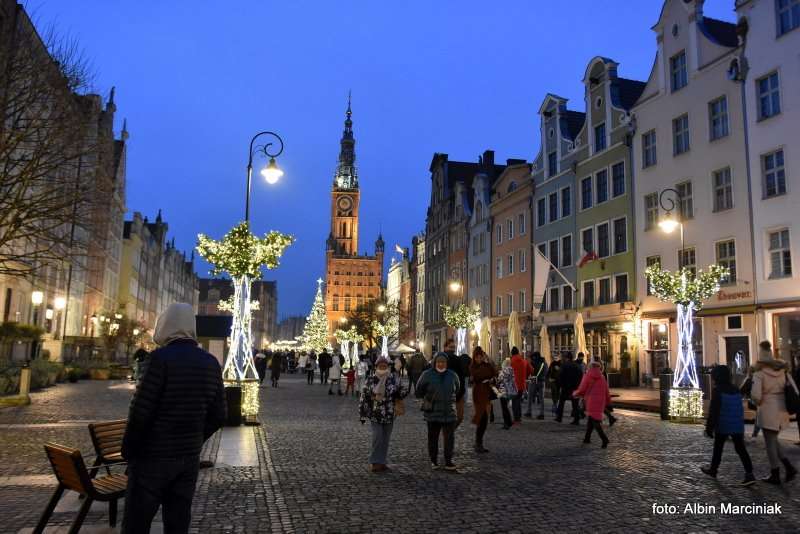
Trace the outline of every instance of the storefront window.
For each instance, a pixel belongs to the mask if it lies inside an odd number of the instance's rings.
[[[668,351],[669,347],[668,341],[669,337],[668,333],[669,329],[667,323],[650,323],[649,328],[649,345],[648,350],[650,358],[650,372],[656,376],[664,369],[669,367]]]
[[[562,355],[566,352],[574,350],[574,339],[573,330],[571,329],[567,329],[551,330],[551,353],[553,356],[558,355]]]
[[[586,342],[588,353],[586,356],[586,361],[590,360],[592,357],[601,359],[601,361],[608,362],[610,358],[609,347],[609,335],[607,330],[594,329],[586,331]]]
[[[790,363],[793,371],[800,366],[800,312],[776,314],[773,317],[773,323],[774,345],[782,359]]]

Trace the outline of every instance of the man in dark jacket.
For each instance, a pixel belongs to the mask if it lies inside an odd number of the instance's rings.
[[[734,444],[735,450],[740,459],[745,470],[745,477],[740,485],[749,486],[757,482],[753,474],[753,466],[744,442],[744,419],[743,398],[738,388],[731,383],[730,371],[726,365],[717,365],[712,370],[711,376],[714,384],[706,425],[706,435],[714,439],[714,444],[711,465],[707,467],[701,467],[702,472],[715,478],[722,458],[722,454],[725,443],[730,436]]]
[[[423,353],[417,352],[409,359],[408,368],[409,386],[416,389],[416,383],[428,364]]]
[[[466,377],[468,373],[468,363],[466,368],[463,359],[455,354],[456,347],[453,338],[447,340],[444,346],[444,351],[447,356],[447,369],[455,372],[459,380],[459,388],[456,397],[456,413],[457,415],[456,428],[462,423],[464,416],[464,410],[466,386]]]
[[[576,402],[578,401],[572,395],[573,391],[578,388],[582,379],[582,374],[580,368],[573,361],[573,356],[571,352],[567,352],[564,356],[564,361],[561,366],[559,374],[559,381],[560,397],[555,421],[561,422],[562,420],[565,403],[569,399],[571,403],[571,415],[573,419],[571,424],[575,425],[579,425],[579,414]]]
[[[161,505],[165,532],[188,533],[191,515],[191,506],[198,474],[200,453],[204,442],[223,425],[226,413],[221,368],[216,358],[197,346],[194,311],[190,304],[176,303],[169,306],[158,318],[153,338],[160,348],[151,353],[148,367],[131,401],[127,426],[122,445],[122,455],[128,462],[128,476],[123,533],[148,533],[153,519]]]
[[[328,350],[323,350],[318,359],[318,365],[320,373],[320,384],[326,384],[328,381],[329,372],[332,365],[332,356],[326,351]]]

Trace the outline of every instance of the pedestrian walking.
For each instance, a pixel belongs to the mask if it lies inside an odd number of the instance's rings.
[[[355,387],[356,377],[356,370],[354,366],[350,366],[345,373],[346,383],[346,388],[344,394],[345,396],[349,394],[356,396],[357,394]]]
[[[740,388],[740,392],[747,401],[748,408],[757,412],[757,406],[752,398],[753,375],[755,372],[755,366],[749,366],[747,374]],[[751,438],[757,438],[758,435],[761,429],[758,425],[756,416],[751,434]]]
[[[544,389],[545,383],[548,378],[548,366],[541,354],[537,351],[532,354],[531,361],[531,365],[533,372],[531,376],[528,380],[528,403],[526,417],[532,417],[532,403],[535,399],[539,404],[539,413],[536,418],[539,420],[544,420]]]
[[[797,470],[784,455],[779,442],[778,435],[781,430],[789,425],[790,417],[786,404],[786,394],[787,385],[797,393],[797,387],[788,372],[786,362],[773,357],[769,341],[765,341],[760,344],[759,359],[756,365],[757,371],[753,374],[752,398],[758,407],[757,414],[757,424],[762,429],[771,471],[770,476],[761,480],[773,484],[780,484],[780,466],[783,465],[785,470],[785,481],[790,481],[796,476]]]
[[[747,486],[755,484],[756,480],[753,474],[753,465],[744,442],[744,419],[743,398],[739,389],[732,383],[729,368],[725,365],[717,365],[712,369],[711,376],[713,383],[713,387],[705,431],[706,435],[714,440],[711,464],[707,467],[701,467],[702,472],[716,479],[718,468],[721,462],[723,449],[728,438],[732,439],[737,454],[745,470],[745,477],[740,485]]]
[[[332,365],[332,359],[331,355],[324,348],[323,351],[318,357],[318,365],[320,376],[320,384],[327,384],[329,377],[329,372]]]
[[[369,363],[367,358],[360,355],[356,370],[357,388],[358,392],[362,391],[369,373]]]
[[[460,387],[459,378],[456,372],[448,369],[448,354],[439,352],[434,359],[434,367],[423,372],[418,382],[415,393],[416,397],[423,399],[422,410],[427,424],[428,444],[428,452],[433,469],[438,469],[439,435],[443,434],[445,470],[456,471],[458,467],[452,462],[455,442],[455,432],[457,420],[456,407],[457,397]]]
[[[512,398],[516,396],[518,392],[516,387],[516,383],[514,371],[512,367],[510,358],[505,358],[502,363],[500,372],[497,381],[499,388],[499,397],[503,419],[503,429],[507,430],[512,427],[513,421],[509,408],[509,404]]]
[[[254,361],[254,365],[259,378],[259,384],[262,384],[266,374],[267,362],[267,355],[263,351],[259,350],[255,352]]]
[[[514,372],[515,384],[518,393],[511,399],[514,421],[513,425],[518,426],[521,424],[522,414],[521,405],[523,392],[525,391],[528,378],[534,373],[531,365],[520,353],[517,347],[511,348],[511,365]]]
[[[199,470],[200,452],[204,442],[223,425],[226,413],[221,369],[216,357],[201,349],[197,343],[194,309],[190,304],[173,303],[157,319],[153,339],[160,347],[151,353],[147,369],[132,399],[121,450],[122,457],[127,461],[127,484],[122,531],[129,534],[149,533],[153,518],[161,506],[164,532],[185,533],[189,530],[192,502]]]
[[[445,350],[448,360],[447,368],[457,374],[459,381],[459,390],[456,399],[456,410],[457,418],[456,427],[460,426],[464,417],[464,410],[466,387],[468,372],[468,366],[465,367],[462,358],[455,354],[455,341],[451,338],[446,341],[445,346]]]
[[[410,359],[407,367],[407,371],[409,382],[409,387],[416,388],[416,383],[428,364],[423,354],[417,351]]]
[[[342,370],[340,357],[338,355],[334,355],[331,359],[332,364],[328,371],[329,389],[328,395],[333,395],[333,386],[336,385],[338,395],[342,396],[341,386],[340,388],[341,380],[341,374]]]
[[[579,411],[576,399],[572,394],[574,390],[578,388],[583,376],[579,368],[573,361],[573,356],[571,352],[564,353],[564,360],[559,371],[559,386],[560,394],[555,421],[562,422],[564,407],[568,399],[571,403],[571,416],[573,420],[571,424],[575,425],[579,425]]]
[[[474,413],[472,421],[476,426],[475,442],[474,446],[476,453],[486,453],[490,452],[484,446],[484,436],[488,426],[489,412],[493,395],[493,386],[495,382],[496,370],[481,347],[479,346],[474,349],[470,371],[470,376],[472,383],[472,394]]]
[[[559,384],[561,365],[561,358],[559,354],[554,355],[548,371],[548,386],[550,390],[552,405],[551,410],[554,416],[557,415],[558,406],[560,399],[560,388]]]
[[[367,378],[360,397],[359,408],[360,419],[363,425],[367,419],[371,422],[372,440],[369,462],[371,472],[384,472],[390,470],[388,466],[388,450],[395,417],[400,414],[397,409],[398,405],[407,394],[408,390],[402,386],[400,377],[390,371],[390,361],[384,357],[380,357],[376,362],[376,368],[374,374]]]
[[[573,394],[573,398],[583,398],[585,404],[587,416],[587,426],[583,443],[589,444],[592,432],[596,431],[602,442],[601,448],[607,448],[609,441],[602,428],[602,422],[604,411],[611,402],[610,391],[606,380],[601,371],[602,363],[598,360],[592,359],[588,372],[584,374],[578,387]]]
[[[314,379],[315,369],[317,362],[316,355],[313,353],[308,356],[305,362],[304,368],[307,378],[307,385],[313,385]]]
[[[282,353],[274,353],[270,362],[270,366],[272,387],[277,388],[283,366],[283,358]]]

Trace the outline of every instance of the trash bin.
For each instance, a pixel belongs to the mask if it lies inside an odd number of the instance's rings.
[[[227,410],[226,426],[240,426],[242,423],[242,411],[241,407],[242,401],[242,389],[238,386],[225,387],[225,394]]]
[[[669,420],[669,397],[673,379],[673,373],[663,373],[659,375],[660,405],[660,416],[662,420]]]

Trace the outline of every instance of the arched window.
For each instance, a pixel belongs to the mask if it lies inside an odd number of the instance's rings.
[[[517,183],[514,181],[512,181],[509,185],[507,189],[507,193],[510,193],[516,190],[517,188]]]

